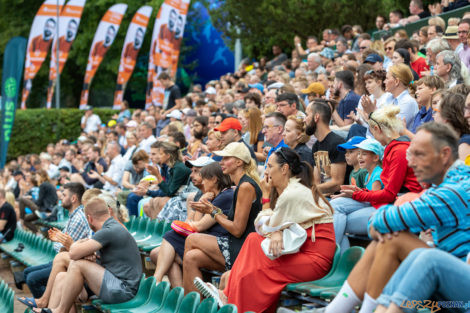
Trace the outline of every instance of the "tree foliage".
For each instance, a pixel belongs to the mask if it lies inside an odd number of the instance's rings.
[[[70,51],[68,59],[61,76],[61,107],[78,107],[78,104],[86,68],[89,51],[95,32],[101,19],[105,13],[114,3],[126,3],[128,7],[115,40],[102,62],[91,85],[90,98],[90,104],[94,106],[111,106],[116,82],[121,52],[128,26],[135,12],[143,5],[151,5],[153,10],[143,45],[139,53],[140,59],[128,86],[145,94],[148,55],[155,18],[163,0],[134,1],[130,0],[87,0],[77,35]],[[8,41],[15,36],[21,36],[28,38],[31,25],[35,15],[43,1],[19,0],[0,0],[0,28],[2,35],[0,39],[0,64],[3,64],[3,52]],[[28,108],[45,107],[49,70],[49,55],[34,80],[32,91],[27,103]],[[145,75],[145,79],[139,79],[133,81],[134,77],[141,77]]]
[[[365,30],[375,28],[375,18],[379,13],[387,17],[392,9],[400,9],[404,12],[408,12],[409,0],[262,0],[258,1],[244,0],[226,0],[217,8],[212,10],[211,14],[219,29],[223,30],[226,37],[233,39],[239,36],[243,45],[245,55],[256,57],[263,55],[270,55],[271,46],[275,43],[288,50],[293,46],[293,36],[298,35],[304,39],[310,35],[315,35],[320,39],[322,30],[328,28],[339,28],[345,24],[357,24],[362,26]],[[241,31],[237,36],[237,27]],[[234,40],[229,43],[233,46]]]

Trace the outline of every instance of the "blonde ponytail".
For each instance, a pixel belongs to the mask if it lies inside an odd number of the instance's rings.
[[[247,175],[253,179],[259,186],[260,184],[260,178],[258,173],[256,161],[252,158],[251,157],[250,163],[245,163],[244,168],[244,169]]]
[[[401,110],[399,106],[393,105],[387,105],[371,113],[369,121],[369,126],[378,125],[382,131],[386,136],[391,137],[392,132],[396,132],[398,133],[402,130],[403,126],[403,121],[397,116]]]

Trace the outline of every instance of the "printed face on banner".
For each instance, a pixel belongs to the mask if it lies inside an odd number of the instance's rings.
[[[114,26],[110,25],[107,30],[104,45],[105,47],[109,47],[112,43],[114,39],[116,32],[116,30]]]
[[[49,41],[54,35],[55,31],[56,23],[55,19],[51,18],[50,18],[48,19],[47,19],[44,26],[43,39],[45,41]]]
[[[144,38],[144,35],[145,33],[143,29],[139,27],[140,28],[137,28],[135,35],[134,45],[134,49],[138,50],[139,49],[141,48]]]
[[[71,19],[68,23],[67,27],[66,36],[66,41],[68,42],[72,42],[75,38],[78,28],[78,24],[77,20],[73,19]]]

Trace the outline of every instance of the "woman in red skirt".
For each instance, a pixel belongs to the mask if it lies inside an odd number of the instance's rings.
[[[332,209],[325,198],[312,185],[313,175],[311,166],[305,162],[301,162],[299,155],[290,148],[280,148],[269,158],[264,179],[261,185],[263,192],[263,209],[259,214],[255,222],[257,233],[251,233],[247,238],[231,270],[225,290],[216,291],[210,286],[199,281],[194,282],[204,295],[218,298],[220,304],[229,303],[235,304],[240,312],[250,311],[259,312],[275,312],[281,291],[290,283],[309,281],[319,279],[326,275],[330,269],[335,251],[335,240],[332,219]],[[283,231],[287,226],[283,227],[286,223],[290,224],[294,223],[300,225],[307,233],[307,238],[297,253],[289,254],[284,254]],[[267,257],[260,244],[266,237],[271,239],[268,253],[271,258]],[[270,231],[274,228],[281,230]]]

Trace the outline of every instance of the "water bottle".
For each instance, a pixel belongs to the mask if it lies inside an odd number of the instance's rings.
[[[434,74],[434,67],[432,64],[430,67],[430,75],[433,76]]]
[[[57,219],[58,221],[62,221],[64,218],[64,210],[63,212],[64,208],[62,206],[62,202],[63,201],[59,200],[57,214]]]

